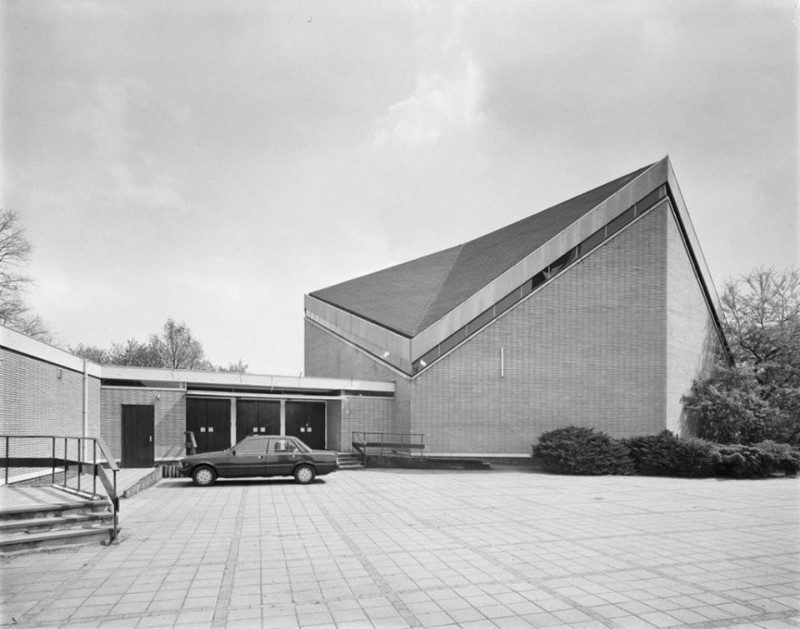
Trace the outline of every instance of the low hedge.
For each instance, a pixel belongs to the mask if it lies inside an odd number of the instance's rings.
[[[634,474],[679,477],[696,477],[766,478],[781,473],[787,476],[795,476],[800,469],[800,449],[784,444],[767,441],[749,446],[739,445],[722,445],[700,439],[677,437],[668,430],[656,435],[619,439],[615,439],[593,428],[571,426],[543,433],[533,449],[534,465],[545,471],[563,474],[599,475],[616,474]]]
[[[699,439],[682,439],[666,430],[657,435],[638,437],[622,440],[628,447],[637,473],[643,475],[690,477],[713,477],[720,458],[713,443]]]
[[[718,452],[720,460],[717,466],[717,475],[737,478],[765,478],[781,472],[788,476],[795,476],[800,469],[800,451],[786,444],[779,444],[772,441],[765,441],[751,446],[741,445],[726,445],[718,446]]]
[[[605,434],[592,428],[570,426],[544,433],[533,450],[534,459],[547,471],[565,474],[599,475],[614,474],[633,474],[634,468],[627,447],[621,442],[612,438]]]

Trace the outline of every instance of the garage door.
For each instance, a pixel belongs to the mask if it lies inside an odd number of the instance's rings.
[[[231,404],[229,399],[187,398],[186,423],[186,430],[193,430],[197,444],[197,453],[226,449],[231,446],[230,433],[230,416]]]
[[[237,400],[236,429],[237,441],[250,434],[269,434],[276,435],[280,434],[280,401],[250,400]]]
[[[324,402],[297,402],[287,401],[286,406],[286,434],[297,437],[313,449],[325,449],[326,445],[325,427],[325,416],[326,406]]]

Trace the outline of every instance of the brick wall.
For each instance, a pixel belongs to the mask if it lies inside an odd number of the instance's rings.
[[[628,227],[451,353],[412,379],[398,374],[314,324],[306,322],[306,370],[309,375],[394,381],[396,385],[393,432],[424,432],[429,453],[527,454],[542,432],[571,424],[594,426],[616,437],[659,433],[662,429],[685,430],[680,399],[695,376],[706,367],[715,342],[708,311],[672,214],[665,203]],[[504,368],[502,378],[500,369],[502,347]],[[347,429],[342,418],[341,434]]]
[[[361,379],[396,382],[395,398],[350,397],[343,400],[338,417],[332,415],[330,411],[328,417],[328,444],[330,448],[349,452],[352,431],[397,432],[410,432],[410,380],[361,352],[333,334],[306,320],[305,325],[305,375],[312,376]]]
[[[331,450],[342,451],[342,402],[337,400],[329,400],[326,404],[326,448]]]
[[[351,439],[353,431],[378,432],[393,433],[398,431],[393,419],[394,403],[393,398],[349,397],[342,402],[341,451],[351,451]]]
[[[186,423],[186,411],[185,392],[181,390],[150,389],[103,387],[101,398],[102,419],[101,432],[103,438],[117,458],[121,458],[121,443],[122,405],[153,405],[155,430],[154,441],[154,455],[156,459],[181,457],[185,452],[184,445],[184,434]]]
[[[412,431],[426,433],[429,452],[466,453],[527,454],[543,431],[572,424],[598,427],[615,436],[653,433],[665,428],[665,299],[666,211],[662,209],[644,217],[507,313],[470,340],[417,376],[412,397]],[[499,375],[501,346],[504,354],[504,376]]]
[[[0,410],[0,435],[52,435],[78,437],[83,436],[84,373],[0,347],[0,380],[2,384]],[[88,384],[88,437],[100,437],[100,381],[89,375]],[[27,440],[11,440],[9,455],[14,456],[52,456],[52,440]],[[69,441],[67,453],[70,457],[77,457],[77,442]],[[58,457],[64,455],[64,441],[58,440],[56,453]],[[29,470],[20,470],[13,475],[22,474]]]
[[[720,349],[720,341],[707,305],[674,217],[670,216],[667,231],[667,378],[666,386],[667,428],[677,434],[688,435],[696,434],[696,428],[686,415],[681,398],[690,391],[693,380],[708,373],[713,364],[715,353]]]

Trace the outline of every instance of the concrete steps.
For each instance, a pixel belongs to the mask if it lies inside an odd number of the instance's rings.
[[[98,543],[108,543],[112,540],[113,526],[113,515],[110,504],[103,500],[82,500],[71,497],[63,502],[53,502],[0,508],[0,555],[43,548],[51,548],[75,544]],[[50,498],[50,493],[41,494]]]
[[[343,453],[338,453],[339,467],[339,471],[348,471],[364,469],[362,464],[362,460],[360,455],[347,452]]]

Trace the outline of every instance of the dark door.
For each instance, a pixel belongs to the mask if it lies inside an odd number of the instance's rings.
[[[286,401],[286,425],[285,429],[286,435],[295,436],[313,449],[324,449],[326,444],[325,431],[325,413],[326,407],[324,402],[298,402]]]
[[[187,398],[186,415],[186,430],[193,430],[197,444],[197,453],[222,450],[231,446],[230,435],[230,411],[231,405],[229,399]]]
[[[122,456],[121,467],[126,468],[142,468],[153,467],[154,463],[154,405],[122,405]]]
[[[272,435],[280,435],[280,401],[252,400],[237,400],[236,413],[236,435],[237,441],[251,434]]]

